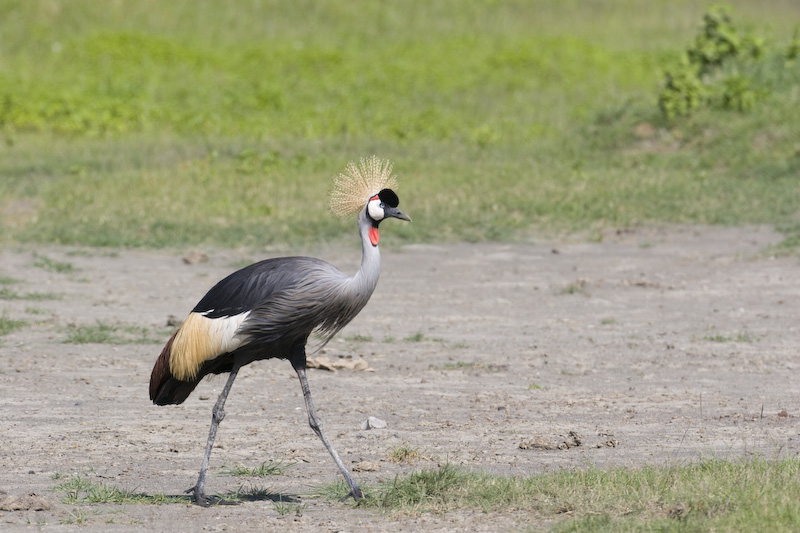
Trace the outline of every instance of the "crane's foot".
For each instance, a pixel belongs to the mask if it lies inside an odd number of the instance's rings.
[[[361,489],[357,485],[351,489],[349,493],[340,499],[340,501],[346,500],[351,497],[357,502],[366,498],[366,496]]]
[[[208,496],[202,491],[198,490],[196,486],[186,490],[185,493],[192,495],[194,503],[202,507],[209,507],[213,505],[240,505],[240,501],[224,499],[218,496]]]
[[[202,507],[210,507],[214,503],[214,499],[206,496],[203,491],[196,486],[186,489],[185,493],[192,494],[193,500],[194,498],[194,503]]]

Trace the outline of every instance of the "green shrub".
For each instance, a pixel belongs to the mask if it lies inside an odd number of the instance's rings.
[[[664,85],[658,97],[658,105],[664,115],[670,120],[676,117],[688,115],[702,104],[706,97],[707,90],[697,74],[697,69],[684,57],[682,62],[676,69],[666,72]]]
[[[800,52],[800,40],[797,30],[790,44],[782,54],[778,48],[770,45],[765,37],[744,31],[735,25],[728,6],[714,5],[704,15],[701,30],[679,60],[678,65],[665,70],[665,79],[658,97],[658,105],[663,115],[669,120],[688,115],[702,107],[743,112],[751,111],[759,101],[769,94],[768,80],[781,76],[774,73],[764,73],[765,69],[784,69]],[[783,61],[777,62],[772,59],[776,56],[783,56]]]

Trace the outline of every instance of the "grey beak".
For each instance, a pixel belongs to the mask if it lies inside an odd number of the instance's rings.
[[[391,217],[406,221],[411,221],[412,219],[407,215],[402,212],[396,208],[388,206],[384,206],[384,217]]]

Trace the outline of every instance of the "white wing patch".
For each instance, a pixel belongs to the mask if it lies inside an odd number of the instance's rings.
[[[242,345],[243,339],[237,335],[238,330],[249,315],[251,311],[247,311],[240,314],[228,317],[212,319],[208,319],[211,324],[212,335],[218,336],[221,340],[221,344],[220,349],[222,353],[233,351]]]

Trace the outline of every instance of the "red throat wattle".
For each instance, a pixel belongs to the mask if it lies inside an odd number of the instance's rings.
[[[376,227],[370,227],[369,230],[369,235],[370,241],[373,246],[377,246],[379,241],[379,229]]]

